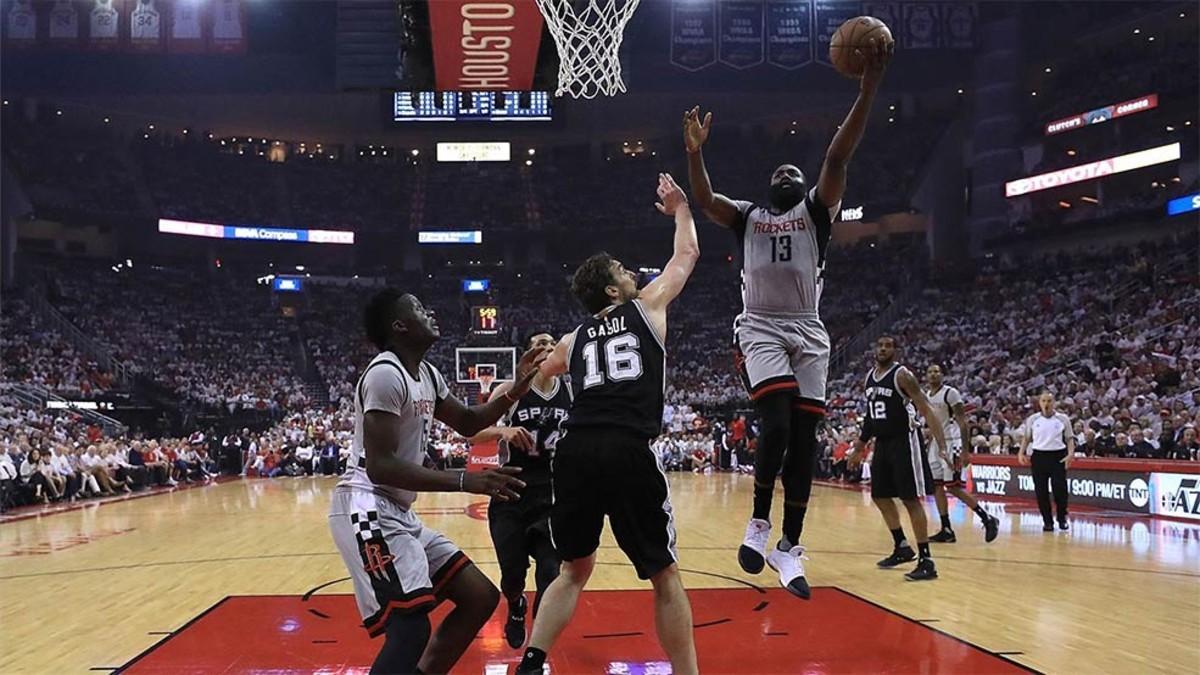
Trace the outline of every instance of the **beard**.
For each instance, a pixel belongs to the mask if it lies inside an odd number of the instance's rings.
[[[768,198],[771,206],[780,212],[785,212],[791,209],[801,201],[805,192],[805,187],[803,183],[792,183],[788,184],[778,183],[770,186],[768,194]]]

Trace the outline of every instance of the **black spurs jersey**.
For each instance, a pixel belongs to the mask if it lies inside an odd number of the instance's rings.
[[[576,329],[568,365],[574,402],[564,428],[573,429],[593,427],[626,429],[646,438],[653,438],[661,433],[665,383],[665,347],[647,318],[639,300],[633,300],[588,319]]]
[[[915,411],[907,396],[901,391],[896,381],[896,375],[902,366],[894,363],[883,375],[877,378],[874,366],[869,372],[864,384],[867,407],[866,423],[869,427],[871,437],[906,437],[914,427]]]
[[[506,465],[523,468],[520,478],[529,485],[550,485],[550,459],[560,431],[560,426],[567,416],[571,407],[571,392],[569,386],[563,382],[563,378],[555,378],[552,389],[544,395],[532,388],[516,402],[504,419],[505,426],[525,428],[534,438],[534,448],[528,451],[500,442],[509,453]]]

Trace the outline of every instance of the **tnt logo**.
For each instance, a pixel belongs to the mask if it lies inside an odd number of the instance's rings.
[[[1164,511],[1194,516],[1200,516],[1200,477],[1179,478],[1177,490],[1171,491],[1164,491],[1160,496],[1160,505]]]
[[[1140,508],[1145,506],[1149,501],[1149,488],[1146,482],[1141,478],[1135,478],[1129,483],[1127,492],[1130,503],[1134,506]]]

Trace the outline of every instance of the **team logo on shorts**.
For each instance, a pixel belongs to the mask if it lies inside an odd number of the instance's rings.
[[[365,563],[364,568],[368,573],[377,578],[385,580],[388,576],[388,565],[396,558],[385,550],[381,544],[374,542],[367,542],[363,544],[362,552]]]

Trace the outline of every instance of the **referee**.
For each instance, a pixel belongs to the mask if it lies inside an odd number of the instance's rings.
[[[1022,437],[1019,458],[1020,465],[1028,465],[1032,455],[1032,475],[1037,500],[1044,522],[1043,532],[1054,531],[1049,492],[1053,490],[1059,530],[1068,530],[1067,514],[1068,494],[1066,472],[1071,463],[1074,450],[1074,440],[1070,419],[1066,414],[1054,411],[1054,395],[1047,391],[1039,396],[1040,413],[1035,413],[1026,420]]]

